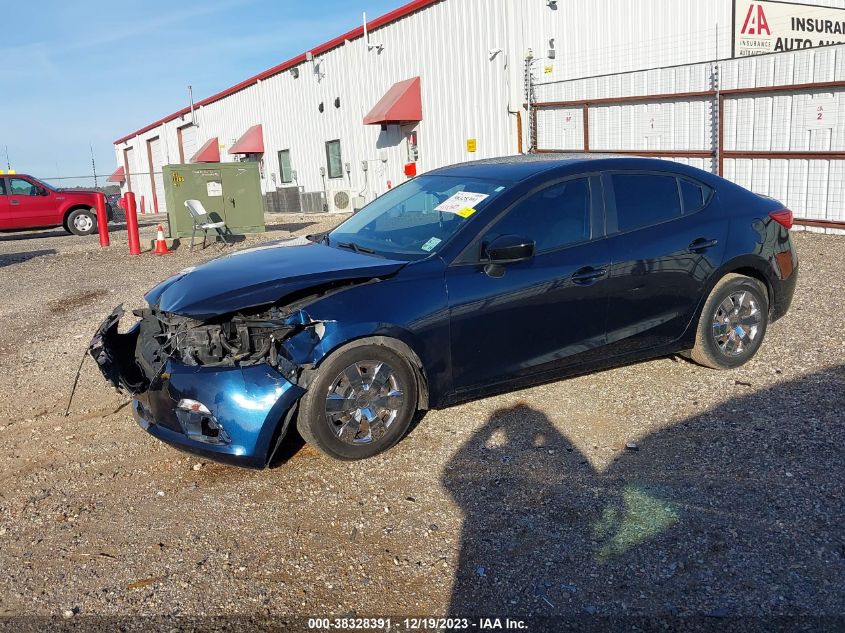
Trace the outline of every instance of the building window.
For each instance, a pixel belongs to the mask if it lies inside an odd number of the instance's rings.
[[[280,177],[281,183],[285,184],[293,182],[293,172],[291,162],[290,150],[283,150],[278,153],[279,159]]]
[[[327,164],[328,170],[328,177],[334,179],[343,177],[343,168],[341,150],[340,140],[334,140],[326,143]]]

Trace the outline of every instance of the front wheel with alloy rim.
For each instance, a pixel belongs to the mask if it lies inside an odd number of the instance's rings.
[[[351,461],[375,456],[396,444],[407,432],[418,406],[418,394],[416,376],[409,362],[392,349],[377,344],[363,344],[334,354],[322,364],[301,402],[297,420],[297,428],[305,440],[327,455],[336,459]]]
[[[97,229],[96,216],[90,209],[77,209],[68,216],[67,223],[67,227],[70,232],[76,235],[90,235]]]
[[[769,301],[767,289],[759,280],[738,274],[729,274],[718,282],[705,303],[698,325],[695,346],[691,353],[692,359],[699,364],[716,369],[731,369],[744,365],[758,352],[765,335],[769,320]]]

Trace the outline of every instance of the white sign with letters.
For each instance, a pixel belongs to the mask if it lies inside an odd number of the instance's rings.
[[[223,196],[223,192],[222,183],[218,181],[207,181],[207,193],[208,197],[219,197]]]
[[[648,138],[657,137],[663,137],[666,132],[666,116],[660,104],[656,104],[647,107],[638,113],[638,128],[641,136]]]
[[[832,45],[845,43],[845,8],[823,7],[810,4],[803,4],[766,0],[736,0],[735,4],[733,52],[733,57],[743,57],[767,53],[793,51],[820,46]]]
[[[836,123],[838,115],[838,103],[836,97],[832,96],[822,96],[807,100],[805,116],[805,127],[810,130],[817,129],[829,129],[834,127]]]
[[[481,202],[490,196],[487,194],[482,194],[465,191],[457,193],[445,201],[435,208],[436,211],[455,213],[457,214],[466,209],[473,209]]]

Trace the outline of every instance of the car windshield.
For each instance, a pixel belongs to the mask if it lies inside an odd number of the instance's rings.
[[[509,183],[480,179],[438,175],[418,177],[383,195],[328,234],[329,246],[404,260],[420,259],[435,253],[453,237],[472,216],[481,210],[507,189]]]

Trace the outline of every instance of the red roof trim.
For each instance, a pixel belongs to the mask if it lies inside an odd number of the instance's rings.
[[[422,121],[421,84],[419,76],[394,84],[363,119],[364,125],[402,124],[401,123]]]
[[[258,124],[249,128],[241,137],[229,150],[229,154],[264,154],[263,131],[262,125]]]
[[[120,167],[115,170],[115,172],[107,178],[107,182],[111,182],[118,183],[126,181],[125,174],[125,167]]]
[[[304,53],[291,59],[196,103],[195,108],[206,106],[247,88],[261,81],[282,73],[306,61],[306,54]],[[373,20],[368,21],[368,30],[372,31],[394,22],[415,12],[439,3],[444,0],[414,0],[391,12]],[[363,37],[364,30],[363,25],[310,50],[313,55],[318,56],[343,45],[346,40],[353,40]],[[115,141],[115,145],[122,143],[159,126],[163,124],[190,113],[190,108],[186,107]]]
[[[189,162],[194,163],[220,163],[220,152],[219,141],[217,137],[215,137],[210,139],[191,157]]]

